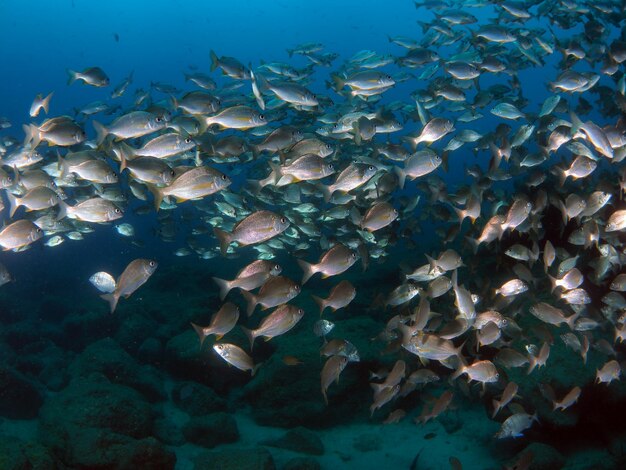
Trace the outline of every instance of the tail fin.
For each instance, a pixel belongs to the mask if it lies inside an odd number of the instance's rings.
[[[69,165],[66,160],[62,158],[60,154],[58,156],[58,161],[57,168],[61,171],[60,176],[61,179],[65,179],[68,176],[70,168]]]
[[[93,121],[93,126],[96,132],[97,136],[97,145],[100,146],[104,141],[109,132],[105,126],[96,121]]]
[[[231,281],[229,281],[215,277],[212,277],[213,281],[217,284],[220,290],[220,300],[224,300],[227,295],[232,288]]]
[[[426,254],[425,255],[426,257],[430,266],[429,269],[429,273],[434,273],[437,267],[437,261],[433,259],[433,258]]]
[[[272,169],[272,173],[274,177],[274,185],[276,186],[280,180],[283,175],[282,168],[281,166],[271,161],[268,161],[268,163],[271,169]]]
[[[396,166],[395,168],[394,166],[394,170],[398,178],[398,184],[400,189],[403,189],[405,184],[406,178],[406,172],[402,169],[401,168]]]
[[[324,200],[327,203],[331,201],[332,195],[334,191],[330,189],[332,187],[323,185],[318,185],[318,189],[322,192]]]
[[[472,247],[474,255],[475,254],[476,254],[478,250],[479,244],[478,240],[470,237],[466,235],[465,239],[469,242]]]
[[[250,343],[250,350],[252,353],[255,338],[256,338],[254,330],[252,330],[242,326],[241,328],[243,332],[248,339]]]
[[[557,284],[558,280],[548,274],[548,277],[550,281],[551,285],[551,294],[557,288]]]
[[[448,163],[449,151],[445,151],[445,149],[442,153],[442,167],[445,173],[446,172],[447,174],[449,168]]]
[[[57,205],[59,209],[59,212],[57,213],[56,220],[60,220],[66,217],[68,212],[68,208],[69,208],[68,204],[61,200]]]
[[[578,318],[580,315],[580,313],[576,313],[567,318],[567,323],[571,331],[575,331],[574,330],[575,323]]]
[[[163,191],[162,189],[150,184],[145,185],[147,186],[149,190],[152,194],[154,198],[154,202],[155,210],[158,212],[159,209],[164,196]]]
[[[202,348],[203,343],[207,336],[204,332],[204,328],[192,322],[191,325],[193,327],[195,331],[198,335],[200,342],[200,347]]]
[[[299,259],[297,261],[304,273],[301,285],[303,285],[317,272],[315,268],[316,268],[316,266],[303,260]]]
[[[110,293],[112,294],[104,294],[100,296],[103,299],[109,303],[110,309],[110,311],[111,315],[115,311],[119,298],[115,293]]]
[[[70,69],[66,69],[67,75],[68,73],[68,78],[67,85],[72,85],[77,79],[78,72],[74,71]]]
[[[210,69],[211,72],[215,70],[218,67],[219,63],[219,59],[213,50],[211,50],[210,53],[211,64]]]
[[[583,123],[574,111],[570,111],[570,116],[572,120],[572,126],[570,130],[570,135],[573,136],[578,132],[583,125]]]
[[[345,87],[345,79],[336,74],[331,74],[331,78],[335,86],[335,90],[338,92]]]
[[[214,227],[213,231],[220,244],[220,248],[222,255],[226,255],[229,246],[232,240],[232,234],[216,227]]]
[[[249,292],[245,291],[242,290],[241,293],[243,296],[247,303],[247,308],[246,312],[248,317],[250,317],[253,313],[258,303],[258,301],[257,297],[253,294]]]
[[[29,125],[23,125],[23,129],[25,133],[24,145],[30,144],[31,149],[35,149],[41,141],[40,132],[36,125],[31,124]]]
[[[9,203],[10,211],[9,209],[9,214],[10,218],[12,218],[17,209],[20,205],[18,198],[8,191],[6,191],[6,195]]]
[[[311,296],[316,304],[319,306],[320,310],[320,316],[322,316],[323,312],[325,309],[327,305],[326,304],[326,299],[321,299],[323,298],[313,295],[311,295]]]
[[[500,402],[494,399],[493,398],[492,402],[494,409],[492,416],[492,419],[494,419],[497,414],[500,410],[501,409]]]
[[[50,101],[54,93],[55,92],[52,92],[46,96],[41,103],[41,107],[47,115],[49,112],[49,107]]]
[[[453,380],[454,380],[461,376],[465,371],[464,366],[461,364],[457,370],[451,375],[450,379]]]

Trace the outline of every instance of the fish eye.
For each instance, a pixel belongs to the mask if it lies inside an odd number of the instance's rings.
[[[304,311],[301,307],[299,310],[298,308],[298,313],[302,315],[304,314]]]
[[[172,168],[172,170],[170,170],[170,174],[171,176],[175,176],[175,172]]]
[[[279,271],[281,270],[281,266],[277,264],[274,266],[274,270]]]
[[[370,165],[368,168],[369,171],[372,171],[376,168],[372,165]]]
[[[297,292],[299,292],[301,288],[299,285],[295,285],[294,290]]]
[[[326,145],[325,143],[325,148],[328,150],[332,150],[332,146],[331,145],[327,143]]]
[[[163,118],[161,117],[156,117],[155,121],[156,119],[156,123],[157,122],[159,123],[163,121]]]
[[[189,144],[190,143],[192,142],[192,139],[188,137],[188,138],[185,139],[185,143]]]
[[[355,252],[351,252],[351,258],[356,259],[356,254]]]
[[[397,215],[398,215],[398,210],[394,208],[393,211],[394,214]]]
[[[334,165],[331,163],[330,162],[327,166],[329,170],[330,170],[334,169]]]
[[[286,218],[285,217],[281,217],[280,222],[283,224],[287,223],[286,222]]]
[[[42,233],[42,229],[38,227],[36,229],[36,233]]]
[[[150,261],[149,264],[150,267],[154,267],[156,266],[156,262],[154,261]]]
[[[115,208],[114,212],[117,214],[120,214],[121,212],[122,211],[118,208]]]
[[[224,174],[222,174],[221,179],[225,181],[227,178],[228,177]]]
[[[260,113],[259,118],[261,121],[265,120],[265,117],[262,113],[261,115]]]

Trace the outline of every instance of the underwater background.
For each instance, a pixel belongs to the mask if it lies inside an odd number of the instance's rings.
[[[24,219],[40,228],[36,241],[21,232],[10,240],[0,233],[0,469],[313,469],[317,468],[404,469],[617,469],[626,466],[626,388],[621,377],[626,282],[621,276],[626,215],[622,214],[626,141],[624,2],[618,1],[286,1],[0,1],[0,140],[3,227]],[[175,183],[151,185],[121,167],[119,155],[137,149],[167,131],[191,137],[194,148],[164,157],[177,179],[191,168],[210,167],[209,183],[226,174],[229,186],[194,197],[170,197],[154,208],[154,195]],[[234,287],[224,299],[214,278],[235,280],[240,270],[259,258],[281,266],[280,276],[298,284],[297,293],[246,316],[251,297]],[[270,172],[303,156],[290,154],[299,140],[317,138],[334,152],[317,158],[333,164],[333,172],[318,179],[309,168],[293,180]],[[231,233],[249,215],[265,209],[286,217],[290,226],[259,240],[265,227],[253,226],[251,243],[234,243],[222,252],[215,228]],[[172,126],[126,138],[113,135],[112,121],[137,110],[160,114]],[[116,174],[114,184],[98,182],[74,169],[61,174],[59,159],[90,150]],[[286,303],[303,310],[303,317],[257,337],[252,348],[245,329],[263,328],[262,319]],[[95,221],[74,213],[81,201],[98,197],[123,210],[123,217]],[[342,308],[322,314],[313,296],[327,298],[340,281],[349,281],[357,294]],[[208,326],[228,301],[238,308],[233,329],[203,338],[191,325]],[[43,171],[61,202],[29,197],[31,171]],[[322,195],[346,168],[376,170],[347,190]],[[110,272],[121,299],[112,313],[92,275]],[[205,118],[242,105],[255,125],[241,127],[237,119],[215,126]],[[133,260],[154,260],[159,267],[134,284],[121,274]],[[85,72],[99,66],[109,79],[97,85],[68,81],[68,70]],[[213,110],[194,113],[178,106],[189,92],[203,92]],[[220,139],[233,135],[245,142],[240,153],[220,154]],[[234,344],[249,356],[233,363],[213,346]],[[263,147],[271,132],[288,125],[301,132]],[[29,116],[34,97],[53,92],[48,110]],[[74,124],[87,134],[68,144],[59,140]],[[276,274],[266,274],[252,291],[256,302]],[[433,118],[445,119],[455,127],[426,133]],[[44,127],[48,118],[68,116],[58,130]],[[93,122],[104,123],[112,135],[100,139]],[[318,275],[303,279],[307,264],[318,262]],[[287,91],[311,91],[303,105]],[[367,209],[377,204],[385,213],[374,221]],[[129,77],[133,78],[119,97],[110,94]],[[193,77],[210,77],[215,84],[199,87]],[[512,382],[516,391],[505,404],[502,396]],[[22,126],[33,123],[39,146]],[[232,76],[230,57],[245,76]],[[21,161],[37,148],[40,161]],[[483,231],[491,223],[498,227],[494,237]],[[23,204],[10,214],[15,196]],[[44,227],[37,217],[52,215]],[[557,252],[550,260],[547,241]]]

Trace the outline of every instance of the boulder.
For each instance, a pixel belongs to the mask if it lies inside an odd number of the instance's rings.
[[[194,460],[194,470],[275,470],[275,465],[273,459],[269,451],[261,447],[254,448],[236,448],[217,451],[205,452],[197,456]]]
[[[320,470],[321,468],[320,463],[313,458],[309,457],[296,457],[287,461],[282,470]]]
[[[35,386],[23,376],[17,372],[7,367],[0,367],[0,415],[10,419],[31,419],[36,417],[42,405],[43,401],[41,394]]]
[[[192,382],[178,382],[174,387],[171,394],[172,400],[177,407],[191,416],[199,416],[225,410],[226,402],[222,399],[210,388],[200,384]]]
[[[226,413],[213,413],[215,414],[193,417],[182,427],[183,434],[188,441],[207,448],[212,448],[220,444],[231,443],[235,442],[239,440],[239,433],[236,421],[232,416]]]
[[[323,455],[324,451],[324,446],[319,436],[315,432],[302,427],[299,427],[288,431],[281,437],[277,439],[273,439],[262,441],[263,445],[286,449],[296,452],[313,455]]]
[[[126,351],[122,349],[116,341],[111,338],[105,338],[87,347],[67,368],[72,377],[85,377],[93,373],[99,373],[108,378],[110,382],[128,386],[142,393],[149,401],[156,402],[166,398],[160,374],[150,366],[138,364]]]
[[[86,428],[106,429],[119,434],[136,438],[143,438],[151,435],[154,415],[152,410],[139,393],[128,387],[111,383],[104,376],[97,374],[92,374],[89,378],[75,378],[65,389],[47,399],[40,413],[40,428],[43,440],[54,440],[53,444],[65,446],[64,441],[72,436],[79,434]],[[55,438],[60,438],[60,443]]]

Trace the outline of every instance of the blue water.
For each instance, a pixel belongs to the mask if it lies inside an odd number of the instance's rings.
[[[14,280],[0,288],[0,441],[0,470],[23,468],[209,468],[217,450],[235,468],[377,468],[450,468],[449,458],[458,456],[464,468],[499,469],[532,448],[536,468],[625,468],[624,384],[592,385],[595,372],[610,359],[624,360],[624,348],[613,339],[616,322],[599,314],[609,281],[622,269],[617,262],[607,280],[597,284],[589,281],[598,252],[567,244],[567,237],[581,222],[560,227],[560,214],[551,206],[542,221],[555,245],[581,257],[580,268],[592,300],[588,316],[602,323],[591,335],[592,346],[587,365],[558,338],[569,329],[533,322],[506,344],[525,354],[524,345],[552,340],[552,355],[547,367],[526,377],[523,369],[501,371],[502,381],[487,385],[484,397],[477,386],[446,385],[449,371],[439,364],[429,366],[445,377],[440,383],[400,399],[369,417],[371,401],[370,372],[391,368],[397,358],[406,361],[410,372],[424,366],[414,357],[378,336],[392,316],[417,306],[416,298],[407,309],[385,309],[381,302],[403,281],[404,275],[450,247],[462,253],[461,283],[482,297],[483,306],[496,300],[490,292],[512,276],[512,262],[501,253],[514,243],[545,245],[545,233],[511,233],[474,254],[462,237],[477,237],[500,200],[507,206],[519,192],[533,199],[538,192],[524,185],[535,170],[549,174],[555,164],[572,162],[571,152],[561,149],[539,168],[525,169],[503,161],[501,168],[513,172],[511,180],[490,182],[481,217],[472,227],[467,220],[454,240],[444,247],[441,235],[458,221],[437,219],[437,210],[454,204],[431,202],[422,178],[394,191],[391,201],[400,210],[402,198],[422,195],[417,211],[404,215],[386,232],[393,237],[383,256],[362,273],[360,262],[340,277],[310,281],[294,302],[307,311],[304,322],[281,338],[255,343],[254,363],[263,363],[256,377],[227,366],[207,347],[201,350],[189,322],[205,325],[221,305],[212,276],[230,279],[257,254],[250,248],[238,249],[235,256],[202,260],[195,254],[180,258],[173,253],[193,239],[206,249],[217,250],[216,239],[193,202],[181,203],[178,209],[137,215],[136,210],[150,204],[129,196],[124,218],[111,224],[89,224],[95,232],[50,248],[39,241],[23,252],[1,252],[0,260]],[[408,1],[176,1],[92,2],[84,0],[0,1],[0,114],[13,124],[0,135],[23,140],[22,124],[44,121],[27,115],[34,96],[54,92],[47,118],[69,114],[98,99],[122,108],[114,116],[99,114],[85,119],[88,139],[96,138],[92,120],[107,124],[134,107],[135,91],[147,90],[155,103],[170,106],[168,95],[150,88],[153,81],[188,91],[198,90],[183,73],[209,73],[220,89],[234,82],[218,70],[210,73],[210,51],[235,58],[255,70],[265,62],[285,62],[301,70],[311,62],[301,55],[288,56],[287,49],[306,42],[323,43],[325,51],[339,54],[331,67],[317,66],[306,86],[319,96],[329,96],[338,107],[347,101],[325,84],[357,52],[371,49],[382,55],[404,56],[407,50],[389,41],[388,36],[424,37],[418,22],[435,22],[434,12]],[[321,341],[310,333],[318,311],[309,294],[325,296],[340,279],[349,279],[357,289],[356,301],[344,311],[324,316],[337,324],[329,338],[348,338],[361,350],[362,362],[348,366],[339,383],[329,386],[330,405],[324,406],[319,389]],[[484,117],[469,123],[455,122],[455,134],[467,128],[486,135],[503,123],[511,127],[510,138],[520,126],[534,120],[561,70],[562,54],[557,50],[542,64],[517,71],[528,120],[510,121],[489,114],[496,100],[480,110]],[[111,315],[88,278],[102,270],[118,277],[131,260],[141,258],[158,260],[157,273]],[[491,420],[492,398],[499,397],[506,379],[520,384],[519,404],[541,418],[524,437],[499,441],[492,437],[512,409]],[[623,166],[602,160],[592,177],[558,188],[552,176],[541,188],[562,199],[571,191],[585,198],[593,189],[611,188],[614,204],[596,217],[601,228],[612,211],[623,208],[616,181]],[[421,131],[419,119],[403,119],[416,105],[411,93],[426,90],[434,79],[449,76],[440,69],[431,80],[414,79],[394,85],[371,109],[393,106],[399,101],[409,108],[393,113],[405,126],[400,133],[376,135],[374,143],[400,142],[401,137]],[[490,152],[468,143],[450,154],[448,171],[436,170],[450,197],[478,183],[466,171],[475,166],[487,172]],[[600,87],[614,93],[625,65],[612,77],[600,73],[601,62],[578,61],[572,69],[602,75],[594,89],[581,95],[594,106],[583,118],[600,126],[616,125],[619,116],[604,114],[598,103]],[[327,450],[317,454],[266,442],[299,425],[315,431]],[[302,275],[295,258],[316,262],[324,251],[316,239],[301,236],[312,245],[301,254],[279,249],[274,260],[282,265],[284,275],[299,282]],[[540,257],[532,272],[537,281],[506,314],[526,318],[529,305],[550,298]],[[262,159],[251,163],[210,163],[233,179],[232,191],[242,193],[247,179],[268,174]],[[540,383],[552,385],[561,399],[575,384],[583,388],[581,402],[559,415],[539,390]],[[79,70],[100,66],[112,82],[105,89],[67,83],[67,69]],[[449,388],[455,391],[454,408],[426,425],[414,424],[412,420]],[[566,31],[535,15],[522,27],[550,29],[563,45],[585,32],[581,23]],[[465,9],[477,18],[477,24],[452,27],[463,32],[494,21],[495,6]],[[512,86],[510,75],[484,73],[479,80],[481,91],[497,84]],[[218,435],[235,419],[241,436],[212,445],[202,439]],[[432,310],[450,318],[455,309],[453,292],[440,301],[432,300]],[[607,48],[625,28],[623,18],[616,26],[606,22],[602,42]],[[112,101],[110,91],[133,72],[134,80],[125,95]],[[464,41],[433,48],[443,60],[461,51]],[[342,222],[318,223],[326,238],[341,237]],[[397,407],[408,415],[397,428],[380,424]],[[157,230],[162,219],[175,225],[174,241],[163,240]],[[137,233],[131,240],[116,233],[112,224],[131,223]],[[238,324],[250,326],[242,296],[232,293],[228,298],[243,310]],[[245,347],[249,346],[238,327],[223,340]],[[467,359],[492,359],[503,344],[477,355],[467,350]],[[405,69],[393,63],[381,69],[393,75],[406,70],[418,76],[423,69]],[[578,94],[561,93],[562,101],[573,109],[581,102]],[[438,106],[430,115],[455,119],[460,115]],[[191,395],[211,411],[181,406]],[[295,356],[304,363],[293,367],[280,364],[283,356]],[[285,207],[254,201],[249,208],[281,210]],[[258,452],[273,462],[264,467],[250,462]],[[540,151],[536,130],[524,151]],[[246,465],[229,453],[244,448]],[[224,131],[258,142],[251,132]],[[353,156],[375,156],[367,145]],[[621,239],[601,236],[621,251]],[[45,163],[56,161],[56,149],[51,147]],[[192,237],[191,229],[203,226],[208,232]],[[449,136],[431,146],[440,153]],[[477,90],[467,88],[467,104],[473,101]],[[597,14],[590,3],[579,3],[591,9],[586,21]],[[238,91],[250,95],[249,80]],[[204,392],[190,392],[194,384],[202,384]],[[348,157],[345,153],[337,166],[345,168]],[[15,218],[31,217],[21,208]],[[193,429],[193,418],[207,420]],[[326,210],[318,198],[306,199]],[[6,207],[0,217],[11,223]],[[294,459],[305,456],[309,467]],[[518,29],[520,23],[500,23]]]

